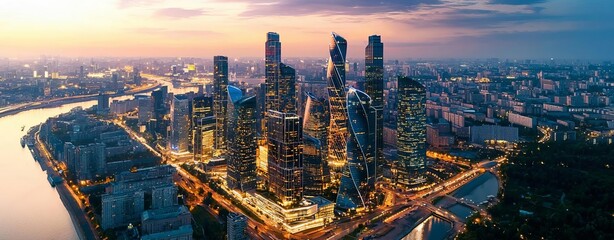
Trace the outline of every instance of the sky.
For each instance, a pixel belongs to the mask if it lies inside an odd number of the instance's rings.
[[[597,60],[614,58],[614,1],[610,0],[353,0],[55,0],[51,1],[29,0],[10,1],[4,0],[0,4],[0,57],[34,57],[42,55],[76,57],[209,57],[215,55],[225,55],[233,57],[263,57],[266,33],[272,31],[280,33],[283,57],[312,57],[327,58],[328,45],[331,32],[336,32],[348,40],[348,58],[363,58],[368,36],[374,34],[382,35],[386,59],[447,58],[553,58]]]

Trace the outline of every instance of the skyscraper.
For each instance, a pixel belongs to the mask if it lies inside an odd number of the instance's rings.
[[[295,69],[283,63],[280,63],[280,74],[279,78],[277,95],[279,100],[279,105],[278,109],[268,109],[288,113],[296,113],[296,73]]]
[[[229,99],[227,120],[229,129],[227,139],[228,143],[227,166],[227,184],[230,189],[238,189],[244,192],[252,190],[256,188],[256,151],[257,147],[256,140],[256,100],[255,96],[243,96],[241,89],[233,86],[228,86],[228,99]]]
[[[268,112],[268,164],[269,186],[270,191],[280,200],[280,204],[285,207],[299,203],[302,197],[303,187],[303,177],[302,154],[303,146],[302,125],[300,117],[293,113],[286,113],[270,110]]]
[[[345,74],[345,61],[347,49],[347,40],[333,32],[329,46],[330,58],[329,58],[327,71],[330,119],[329,145],[329,156],[328,161],[333,170],[337,172],[341,171],[347,162],[346,157],[346,144],[348,133],[347,125],[348,119],[346,109],[346,94],[345,85],[346,81]]]
[[[324,99],[317,98],[314,94],[308,92],[304,94],[307,96],[303,120],[303,134],[305,137],[305,142],[304,151],[305,155],[304,160],[305,182],[305,190],[307,193],[312,184],[307,183],[309,171],[323,172],[322,186],[313,186],[313,187],[318,188],[323,187],[330,182],[330,173],[328,163],[328,130],[330,119],[330,114],[328,110],[328,102]],[[308,153],[308,144],[307,137],[311,137],[317,139],[317,144],[319,144],[319,149],[312,149],[318,152]],[[320,155],[318,159],[307,160],[307,155],[315,155],[313,154]],[[320,164],[323,166],[317,166],[314,164]],[[315,142],[311,141],[311,144],[316,144]]]
[[[189,113],[189,102],[188,98],[184,95],[179,94],[174,96],[171,105],[171,131],[169,141],[169,148],[173,154],[182,154],[188,152],[190,124]]]
[[[303,181],[304,195],[314,196],[318,196],[322,195],[330,178],[327,164],[324,160],[325,155],[323,150],[327,147],[321,144],[320,140],[304,133],[303,138],[304,147],[303,148]]]
[[[213,111],[213,101],[212,97],[199,96],[193,99],[192,104],[192,133],[193,139],[192,139],[194,158],[195,161],[209,161],[213,156],[214,149],[213,151],[215,128],[215,119]]]
[[[398,158],[393,167],[394,171],[396,167],[395,182],[405,185],[414,185],[425,181],[425,177],[421,174],[425,171],[426,163],[426,92],[424,87],[419,83],[407,77],[399,77],[398,82],[398,111],[397,136]]]
[[[97,98],[97,112],[100,114],[108,113],[110,109],[109,96],[109,95],[103,93],[99,93],[98,97]]]
[[[267,39],[265,43],[265,83],[266,89],[265,100],[265,129],[266,127],[268,110],[279,110],[279,103],[278,86],[280,75],[281,51],[281,44],[279,34],[270,31],[267,35]],[[265,134],[267,133],[266,128],[265,130]]]
[[[384,90],[383,92],[384,84],[383,45],[381,41],[381,36],[377,35],[369,36],[369,42],[365,50],[365,93],[369,95],[372,99],[372,106],[377,110],[376,147],[376,157],[379,165],[384,162],[383,153],[383,119],[384,97]]]
[[[213,94],[214,114],[216,123],[215,138],[215,156],[225,155],[227,146],[226,135],[227,137],[227,119],[228,91],[228,58],[224,56],[214,56],[214,90]]]
[[[375,142],[376,120],[375,110],[371,105],[371,98],[365,93],[354,88],[350,88],[347,93],[347,107],[350,132],[347,143],[347,147],[348,161],[343,171],[336,203],[339,208],[348,210],[364,208],[368,207],[372,197],[372,192],[375,186],[376,174]]]

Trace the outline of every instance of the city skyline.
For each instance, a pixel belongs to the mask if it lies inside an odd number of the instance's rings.
[[[159,0],[78,2],[63,0],[46,3],[32,0],[25,0],[18,3],[6,3],[0,11],[0,29],[5,37],[0,40],[1,57],[36,57],[42,55],[77,57],[207,57],[220,54],[236,57],[261,57],[262,34],[273,30],[284,36],[284,57],[326,57],[326,43],[320,40],[336,30],[348,40],[348,58],[361,58],[367,35],[380,34],[387,45],[384,56],[388,59],[427,58],[484,58],[488,57],[523,58],[609,59],[607,53],[613,51],[614,30],[608,22],[614,20],[614,15],[608,12],[614,3],[603,0],[580,1],[570,0],[559,1],[537,0],[492,0],[457,2],[443,0],[383,1],[376,3],[365,1],[337,1],[333,3],[294,0],[274,2],[262,1],[171,1]]]

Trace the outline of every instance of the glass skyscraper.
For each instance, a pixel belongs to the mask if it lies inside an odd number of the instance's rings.
[[[265,87],[266,85],[265,94],[265,110],[264,115],[265,121],[265,129],[264,133],[267,133],[266,129],[267,119],[268,110],[274,110],[279,111],[279,101],[278,86],[280,75],[281,53],[281,45],[280,38],[279,34],[270,31],[267,35],[267,39],[265,43]]]
[[[301,119],[295,113],[285,113],[277,111],[269,110],[268,115],[268,161],[269,191],[273,193],[279,201],[282,206],[287,207],[297,204],[301,201],[303,190],[303,136]]]
[[[336,203],[339,208],[344,209],[358,209],[368,207],[375,184],[376,176],[376,141],[375,137],[376,125],[376,119],[375,110],[371,105],[371,98],[365,93],[351,87],[347,92],[347,108],[349,123],[349,135],[347,145],[348,162],[344,168]]]
[[[214,74],[213,107],[216,124],[215,125],[215,140],[214,144],[215,150],[215,156],[225,155],[227,147],[226,145],[227,125],[227,120],[228,90],[228,58],[225,56],[214,56]]]
[[[377,110],[376,147],[376,157],[379,165],[380,164],[384,163],[383,152],[383,119],[384,97],[384,83],[383,44],[381,41],[381,36],[377,35],[369,36],[369,42],[365,50],[365,91],[372,99],[372,106]]]
[[[171,107],[171,134],[169,142],[171,152],[175,154],[181,154],[186,153],[190,150],[188,149],[189,141],[190,124],[189,113],[189,101],[185,95],[174,95],[172,100]]]
[[[242,90],[233,86],[228,86],[228,99],[230,100],[227,111],[228,131],[227,140],[228,144],[227,163],[227,184],[230,189],[238,189],[244,192],[256,189],[256,152],[257,148],[256,139],[256,96],[243,96]]]
[[[393,169],[396,168],[395,178],[396,182],[408,186],[422,183],[426,179],[423,175],[426,165],[426,92],[424,87],[419,83],[407,77],[399,77],[398,82],[398,109],[397,136],[398,158]]]
[[[329,46],[330,57],[328,63],[327,71],[330,119],[329,145],[329,156],[328,161],[333,170],[338,173],[342,170],[346,163],[346,139],[348,135],[347,123],[348,119],[346,109],[346,93],[345,86],[346,82],[345,69],[347,46],[347,40],[333,32]]]
[[[277,94],[279,103],[279,107],[276,111],[288,113],[297,113],[296,106],[296,73],[295,69],[283,63],[280,63],[280,75],[278,85],[277,84],[278,89]],[[269,109],[274,110],[276,109]]]
[[[322,195],[330,179],[328,167],[325,161],[325,154],[323,150],[327,147],[321,144],[320,140],[304,133],[303,138],[304,147],[303,148],[303,181],[304,195],[313,196],[318,196]]]
[[[328,158],[328,131],[330,119],[330,114],[328,108],[328,102],[324,99],[317,98],[313,93],[306,92],[307,100],[305,106],[303,121],[303,134],[313,137],[319,140],[322,147],[321,151],[322,151],[323,158],[322,160],[326,166],[324,167],[328,168],[327,160]]]
[[[210,97],[200,96],[193,99],[192,104],[192,132],[193,139],[192,139],[194,159],[196,161],[209,161],[213,156],[214,149],[215,119],[213,111],[213,99]]]

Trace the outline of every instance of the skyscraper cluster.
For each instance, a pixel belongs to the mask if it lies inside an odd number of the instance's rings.
[[[205,162],[214,158],[224,158],[227,163],[226,186],[242,193],[265,191],[268,199],[282,208],[291,208],[301,203],[303,199],[324,194],[331,186],[337,192],[336,205],[341,210],[369,209],[375,205],[375,184],[384,174],[384,168],[390,168],[392,183],[410,185],[425,180],[420,176],[425,170],[425,90],[419,83],[407,78],[399,78],[398,131],[398,159],[388,162],[384,161],[383,121],[384,105],[384,71],[383,44],[379,35],[369,36],[365,52],[365,74],[364,91],[346,85],[347,54],[347,41],[340,35],[332,33],[329,45],[329,57],[326,73],[327,85],[325,98],[310,92],[297,93],[296,69],[282,62],[280,35],[270,31],[265,38],[265,83],[261,85],[261,99],[257,100],[251,92],[229,84],[228,57],[216,55],[213,60],[213,89],[211,97],[201,96],[191,99],[191,107],[184,95],[174,95],[171,102],[170,151],[179,153],[191,150],[196,161]],[[297,112],[297,94],[305,96],[301,114]],[[257,155],[266,160],[262,167],[257,167]],[[157,109],[160,101],[154,96],[153,110]]]

